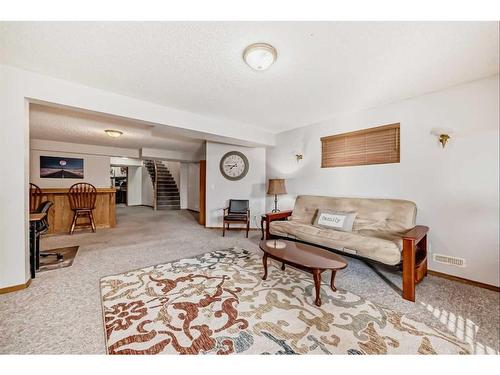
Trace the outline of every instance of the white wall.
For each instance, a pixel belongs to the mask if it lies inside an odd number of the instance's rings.
[[[200,166],[199,162],[187,163],[188,168],[187,173],[187,209],[199,212],[200,186],[199,176],[200,174]],[[206,160],[206,141],[200,148],[194,157],[196,161],[202,160]]]
[[[110,157],[102,156],[54,151],[45,151],[30,149],[30,181],[42,188],[68,188],[75,183],[82,182],[90,183],[98,188],[109,188],[111,183],[110,178]],[[84,179],[56,178],[40,178],[40,156],[68,157],[75,158],[82,158],[84,161]]]
[[[141,195],[142,205],[151,206],[152,208],[154,204],[153,199],[153,186],[151,178],[146,168],[141,168],[141,180],[142,178]]]
[[[110,160],[110,164],[116,166],[143,166],[143,161],[139,159],[134,158],[122,157],[111,157]]]
[[[200,152],[199,151],[193,152],[168,150],[164,149],[141,148],[140,152],[142,159],[157,159],[166,160],[191,162],[199,160],[198,156]]]
[[[188,178],[188,172],[189,164],[187,163],[180,163],[180,175],[179,179],[180,201],[180,208],[183,209],[187,209],[188,207],[188,185],[189,181]]]
[[[415,201],[418,207],[418,223],[430,226],[430,251],[466,258],[467,268],[459,268],[429,261],[430,269],[498,286],[499,282],[499,110],[499,76],[445,90],[357,113],[346,114],[318,124],[297,129],[279,134],[277,146],[267,151],[267,168],[268,178],[285,178],[289,195],[280,199],[280,208],[291,208],[296,194],[316,194],[321,195],[400,198]],[[396,122],[401,123],[401,163],[395,164],[320,169],[321,137]],[[454,134],[444,150],[430,132],[433,127],[448,127],[454,130]],[[303,151],[304,159],[298,164],[294,155],[297,150]],[[268,210],[272,205],[271,196],[267,201]]]
[[[197,162],[201,160],[206,160],[206,143],[205,141],[195,154],[194,157],[194,162]]]
[[[132,166],[128,166],[127,189],[127,206],[142,205],[142,169],[146,169],[144,167]]]
[[[207,142],[206,151],[206,227],[222,227],[222,209],[228,205],[229,199],[249,199],[252,218],[251,227],[260,227],[260,220],[255,219],[265,212],[266,157],[266,152],[264,148],[250,148],[210,142]],[[220,172],[219,165],[222,156],[229,151],[239,151],[245,154],[249,161],[249,170],[246,176],[242,180],[236,181],[230,181],[224,178]]]
[[[9,75],[4,66],[0,65],[0,288],[23,284],[29,279],[28,215],[29,209],[28,197],[29,175],[29,124],[28,120],[29,106],[23,91],[22,83],[12,79]]]
[[[189,163],[188,166],[187,203],[187,209],[199,212],[199,196],[200,192],[199,185],[199,163]]]
[[[30,139],[30,147],[34,149],[43,150],[54,150],[62,152],[66,152],[95,155],[110,156],[117,160],[133,160],[139,156],[139,150],[135,149],[124,148],[104,146],[56,141],[37,139]],[[127,165],[129,164],[117,163],[117,165]]]

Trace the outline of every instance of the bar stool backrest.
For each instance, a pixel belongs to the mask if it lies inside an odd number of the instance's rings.
[[[42,192],[40,188],[36,185],[32,183],[30,183],[30,190],[29,201],[30,213],[36,213],[40,205],[42,196]]]
[[[86,183],[76,183],[70,187],[68,194],[69,198],[70,206],[72,210],[91,210],[95,208],[95,204],[97,195],[97,190],[92,184]]]

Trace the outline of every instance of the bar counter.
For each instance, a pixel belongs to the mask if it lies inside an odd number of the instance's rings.
[[[49,227],[48,234],[68,234],[69,232],[73,217],[73,212],[70,207],[68,195],[68,188],[42,188],[42,201],[48,200],[54,203],[50,210],[48,215]],[[115,197],[116,189],[112,188],[97,188],[96,208],[92,211],[97,229],[102,228],[108,228],[115,227],[116,223],[115,210]],[[84,222],[85,219],[79,219],[79,222]],[[84,229],[82,230],[90,232],[90,229]],[[75,233],[77,233],[81,230],[76,230]]]

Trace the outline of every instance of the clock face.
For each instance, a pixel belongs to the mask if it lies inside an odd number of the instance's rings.
[[[225,154],[222,158],[220,164],[220,168],[222,175],[226,178],[230,180],[238,180],[243,178],[247,174],[249,166],[248,160],[245,155],[240,152],[236,151],[232,151]]]

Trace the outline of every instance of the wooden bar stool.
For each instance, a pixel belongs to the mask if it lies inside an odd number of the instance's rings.
[[[73,219],[70,230],[70,234],[73,234],[75,228],[89,228],[89,224],[94,233],[96,229],[92,210],[96,208],[95,207],[97,192],[96,188],[92,184],[86,183],[76,183],[70,187],[68,194],[70,204],[70,208],[74,211]],[[84,216],[88,217],[89,223],[80,224],[77,225],[78,218]]]

